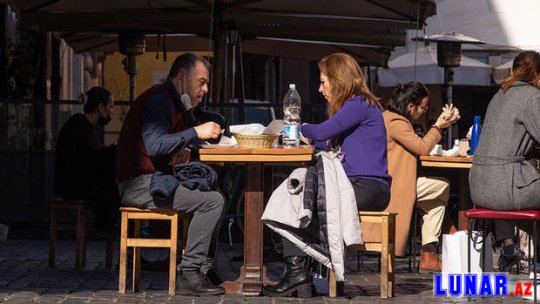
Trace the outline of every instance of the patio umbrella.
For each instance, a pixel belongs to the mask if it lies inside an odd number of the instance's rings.
[[[437,50],[428,46],[417,49],[417,52],[410,52],[395,58],[389,61],[387,69],[378,68],[378,73],[379,83],[381,87],[389,87],[394,86],[399,83],[404,83],[415,80],[427,84],[441,85],[444,84],[444,69],[437,65]],[[461,57],[461,65],[455,69],[455,74],[454,85],[483,86],[491,86],[491,66],[479,61],[463,55]]]
[[[300,42],[309,41],[347,52],[351,48],[366,48],[377,50],[353,53],[360,61],[384,65],[393,47],[405,44],[405,30],[415,28],[427,18],[435,13],[435,4],[429,0],[362,0],[352,1],[344,0],[326,1],[296,0],[250,0],[117,0],[113,1],[103,0],[86,1],[82,0],[0,0],[11,4],[15,9],[24,27],[41,31],[60,32],[76,45],[84,37],[76,36],[81,33],[88,33],[100,35],[115,34],[120,30],[136,30],[151,34],[188,34],[205,39],[213,39],[220,31],[237,30],[241,35],[245,51],[249,51],[249,40],[265,40],[252,48],[262,51],[268,48],[269,41]],[[277,44],[265,53],[286,53],[285,44]],[[309,47],[305,47],[306,53],[310,53]]]
[[[185,36],[166,40],[168,50],[188,49],[196,52],[195,46],[202,47],[206,46],[205,40],[212,40],[217,51],[220,39],[231,31],[237,31],[240,35],[243,51],[278,56],[316,60],[328,54],[338,51],[349,53],[362,63],[384,66],[393,48],[398,45],[405,45],[405,30],[420,27],[428,16],[435,14],[435,3],[430,0],[345,0],[323,1],[301,0],[146,0],[93,0],[0,0],[13,5],[23,26],[28,29],[45,32],[56,32],[77,50],[90,50],[114,44],[114,35],[121,31],[138,31],[147,34],[181,34]],[[233,49],[229,49],[227,58],[221,58],[224,52],[215,52],[215,62],[219,65],[238,56],[230,56]],[[214,50],[210,43],[204,50]],[[217,81],[221,76],[217,75],[212,78]],[[236,48],[235,43],[228,48]],[[88,40],[92,34],[95,38]]]
[[[513,63],[513,59],[503,64],[499,65],[494,68],[493,69],[493,79],[499,86],[509,74],[512,68]]]

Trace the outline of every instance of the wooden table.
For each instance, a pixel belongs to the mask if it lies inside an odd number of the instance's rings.
[[[263,227],[261,221],[264,205],[264,176],[263,168],[264,164],[293,163],[304,164],[312,159],[313,150],[310,146],[305,148],[289,149],[278,148],[274,149],[249,149],[231,148],[209,149],[200,149],[200,161],[205,162],[225,162],[246,163],[246,185],[244,219],[244,264],[241,269],[239,278],[233,282],[226,282],[222,285],[228,294],[241,294],[249,296],[256,296],[261,294],[263,281],[267,280],[263,263]]]
[[[460,230],[467,230],[467,219],[464,214],[464,212],[472,208],[472,202],[470,196],[468,177],[469,170],[472,166],[472,157],[455,157],[433,156],[420,156],[421,167],[429,167],[459,169],[459,193],[458,216],[457,228]]]

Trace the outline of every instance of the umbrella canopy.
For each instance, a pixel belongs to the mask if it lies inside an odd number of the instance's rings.
[[[496,83],[500,85],[506,78],[509,74],[512,68],[513,63],[513,59],[509,61],[496,67],[493,70],[493,78],[495,82]]]
[[[416,53],[412,52],[407,53],[389,61],[387,69],[379,69],[378,72],[379,83],[381,87],[387,87],[394,86],[399,83],[404,83],[415,80],[427,84],[444,85],[444,68],[437,66],[437,53],[436,48],[428,47],[419,48]],[[491,73],[492,67],[480,61],[461,55],[461,65],[455,69],[454,85],[481,86],[491,86]]]
[[[349,52],[362,62],[380,65],[385,65],[393,47],[405,44],[405,30],[416,28],[417,24],[423,24],[426,18],[435,14],[435,4],[429,0],[336,0],[332,1],[290,0],[134,0],[0,0],[11,4],[15,9],[24,27],[40,31],[58,32],[78,51],[95,49],[109,42],[113,44],[113,37],[109,36],[108,40],[85,42],[90,36],[114,35],[120,30],[135,30],[156,34],[188,34],[204,39],[213,38],[219,30],[237,29],[242,37],[244,51],[278,55],[282,54],[301,59],[303,53],[309,59],[336,51]],[[183,48],[196,49],[182,39],[177,45],[173,39],[167,49],[172,50]],[[326,45],[326,51],[310,50]],[[252,40],[258,41],[250,46]]]

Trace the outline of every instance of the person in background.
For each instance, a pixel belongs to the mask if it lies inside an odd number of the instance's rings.
[[[398,84],[394,90],[392,96],[387,103],[383,116],[387,131],[389,172],[393,179],[390,203],[386,211],[398,213],[396,231],[396,255],[400,256],[404,255],[410,227],[412,212],[416,202],[422,217],[422,227],[421,231],[422,247],[419,265],[419,270],[441,272],[441,263],[437,254],[437,247],[445,214],[445,210],[449,197],[449,184],[446,179],[439,177],[417,177],[417,157],[421,155],[427,155],[441,139],[443,129],[458,121],[459,115],[446,120],[442,113],[431,128],[421,137],[415,133],[412,123],[420,118],[427,112],[429,105],[429,92],[424,84],[417,82],[410,82],[404,85]]]
[[[391,178],[387,171],[386,132],[378,98],[371,93],[366,83],[361,69],[355,59],[344,53],[335,53],[324,58],[319,62],[320,76],[320,82],[319,91],[328,102],[328,109],[329,119],[320,124],[303,124],[302,129],[303,136],[314,141],[316,148],[320,150],[335,150],[340,157],[343,168],[352,185],[358,210],[367,211],[381,211],[386,208],[390,199],[390,190]],[[311,290],[311,278],[307,255],[286,238],[282,238],[283,244],[283,257],[287,266],[284,276],[276,285],[264,285],[264,294],[271,296],[286,296],[301,287],[306,286]]]
[[[220,280],[213,266],[213,255],[224,207],[224,197],[219,191],[208,191],[192,190],[177,184],[170,187],[175,178],[172,174],[172,166],[181,162],[189,162],[191,155],[189,147],[197,147],[200,140],[218,139],[222,132],[219,124],[210,121],[197,125],[192,124],[192,112],[208,91],[209,73],[209,64],[207,60],[193,53],[187,53],[177,57],[171,68],[166,81],[162,84],[153,86],[145,91],[134,101],[122,127],[117,149],[118,153],[117,173],[122,200],[124,204],[148,208],[170,208],[183,211],[192,215],[186,247],[186,252],[178,266],[178,275],[176,285],[176,293],[182,295],[220,295],[226,291],[217,285]],[[150,193],[151,180],[158,186],[169,191],[170,196],[157,198]]]
[[[115,180],[115,145],[105,147],[103,140],[103,134],[99,131],[110,121],[114,111],[114,99],[110,92],[102,87],[94,87],[87,92],[84,108],[84,113],[77,113],[73,115],[66,121],[59,134],[56,147],[55,160],[55,179],[56,193],[65,200],[91,200],[94,205],[94,220],[96,228],[106,233],[112,232],[119,215],[119,198],[117,186]]]
[[[540,141],[540,54],[533,51],[526,51],[521,53],[514,59],[511,73],[504,81],[501,88],[490,102],[482,126],[482,131],[477,148],[474,154],[473,163],[469,176],[470,191],[472,200],[476,207],[498,210],[511,210],[540,209],[540,172],[534,157],[535,147]],[[494,224],[497,243],[502,243],[501,254],[498,263],[499,271],[508,271],[524,256],[524,252],[519,249],[514,239],[514,222],[498,220]],[[529,227],[519,225],[522,229],[530,231]]]

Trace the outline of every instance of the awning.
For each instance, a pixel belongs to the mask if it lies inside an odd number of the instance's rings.
[[[393,47],[405,44],[405,30],[421,28],[427,17],[435,14],[435,3],[429,0],[338,0],[330,1],[296,0],[108,0],[0,0],[13,6],[25,28],[45,32],[57,32],[77,51],[116,50],[115,36],[119,30],[138,30],[150,34],[165,34],[169,36],[166,40],[168,50],[208,50],[208,39],[215,36],[215,23],[223,30],[232,29],[238,30],[241,36],[243,51],[294,58],[319,59],[323,56],[338,51],[350,53],[362,62],[384,66]],[[153,49],[151,39],[148,39],[148,50],[161,49],[157,44]],[[182,34],[176,37],[172,34]]]

